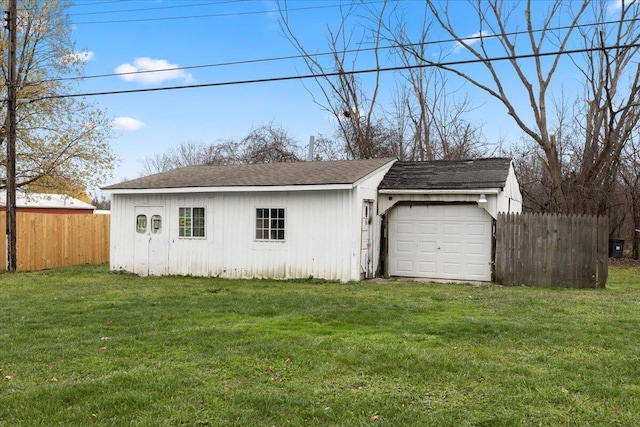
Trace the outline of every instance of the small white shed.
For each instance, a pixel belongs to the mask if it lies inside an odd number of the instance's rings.
[[[348,281],[373,277],[378,267],[381,223],[377,211],[377,188],[396,158],[370,160],[186,167],[109,186],[103,189],[111,194],[111,269],[128,271],[143,275],[165,275],[169,274],[242,278],[262,277],[277,278],[303,278],[312,277]]]
[[[495,220],[499,212],[522,212],[522,198],[511,159],[505,158],[487,158],[483,159],[456,161],[396,162],[379,186],[379,214],[383,216],[384,238],[382,242],[383,270],[386,275],[451,280],[491,281],[493,272]]]

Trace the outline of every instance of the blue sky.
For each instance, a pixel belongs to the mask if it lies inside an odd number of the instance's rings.
[[[79,92],[87,93],[227,82],[308,74],[305,64],[298,59],[183,69],[189,67],[298,55],[280,29],[276,2],[261,0],[239,1],[209,0],[76,0],[69,10],[76,47],[86,58],[85,76],[112,74],[108,77],[90,78],[79,83]],[[225,139],[238,140],[247,135],[252,128],[273,122],[286,130],[303,146],[311,135],[333,135],[333,125],[330,116],[314,103],[310,91],[318,93],[312,81],[289,81],[98,96],[89,98],[113,117],[115,130],[112,147],[119,160],[113,177],[105,181],[104,185],[140,176],[144,157],[164,152],[186,141],[209,143]],[[340,0],[289,0],[290,19],[295,31],[309,52],[327,52],[327,26],[335,27],[341,20]],[[491,142],[501,138],[510,141],[518,140],[521,135],[506,114],[505,109],[481,93],[470,88],[462,88],[473,96],[477,108],[471,119],[484,124],[486,136]],[[424,1],[408,0],[401,3],[407,12],[409,25],[422,24]],[[397,75],[388,72],[383,79],[383,96],[389,96]],[[461,9],[459,25],[471,36],[479,30],[470,22],[465,30],[467,14]],[[365,54],[360,56],[358,68],[372,64]],[[125,74],[158,69],[171,70],[160,73]],[[371,0],[370,7],[378,7],[382,2]],[[449,50],[456,56],[455,46],[450,42]],[[453,8],[463,3],[452,2]]]
[[[88,58],[85,72],[87,76],[147,70],[185,67],[296,55],[295,49],[283,36],[278,24],[277,4],[271,1],[221,1],[185,0],[98,2],[94,0],[77,0],[70,10],[77,50],[86,52]],[[326,113],[316,105],[302,83],[293,81],[101,96],[90,98],[115,119],[116,132],[111,145],[120,160],[112,181],[138,177],[145,157],[164,151],[185,141],[211,142],[221,139],[241,139],[254,127],[273,122],[288,131],[302,145],[306,144],[310,135],[333,134],[332,124]],[[84,93],[212,83],[308,74],[304,64],[297,59],[230,66],[210,67],[155,73],[88,79],[81,83],[79,91]],[[308,38],[311,51],[325,51],[325,25],[339,22],[340,12],[337,1],[293,1],[289,7],[302,9],[292,12],[292,18],[300,22],[301,34]],[[167,18],[155,21],[124,21]]]

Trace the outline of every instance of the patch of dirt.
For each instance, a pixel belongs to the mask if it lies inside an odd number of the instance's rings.
[[[625,257],[621,258],[609,258],[609,265],[616,265],[634,267],[640,267],[640,260],[636,260],[632,258],[628,257]]]

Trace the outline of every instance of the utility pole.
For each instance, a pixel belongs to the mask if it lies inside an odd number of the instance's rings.
[[[17,0],[9,0],[9,11],[5,13],[5,27],[9,33],[9,42],[7,107],[8,127],[7,150],[6,181],[6,228],[7,250],[7,270],[15,273],[17,266],[16,239],[16,161],[15,157],[16,135],[17,82],[16,75],[16,58]]]

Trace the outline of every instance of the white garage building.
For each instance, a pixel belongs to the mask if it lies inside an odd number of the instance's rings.
[[[494,256],[493,236],[497,212],[520,212],[522,208],[522,199],[511,160],[504,157],[463,161],[400,162],[394,164],[380,184],[378,202],[379,214],[383,216],[382,263],[383,274],[397,276],[453,280],[491,281]]]
[[[177,275],[216,276],[234,278],[306,278],[311,277],[347,281],[371,278],[377,269],[380,243],[381,218],[377,214],[377,187],[396,158],[366,160],[185,167],[105,187],[111,194],[111,228],[110,259],[111,269],[128,271],[141,275]]]
[[[105,187],[111,194],[111,270],[127,270],[142,275],[165,275],[169,274],[245,278],[302,278],[313,277],[346,281],[364,279],[382,275],[458,280],[491,281],[492,273],[494,220],[499,212],[521,212],[522,201],[510,159],[484,159],[464,161],[404,162],[390,158],[346,161],[186,167]]]

